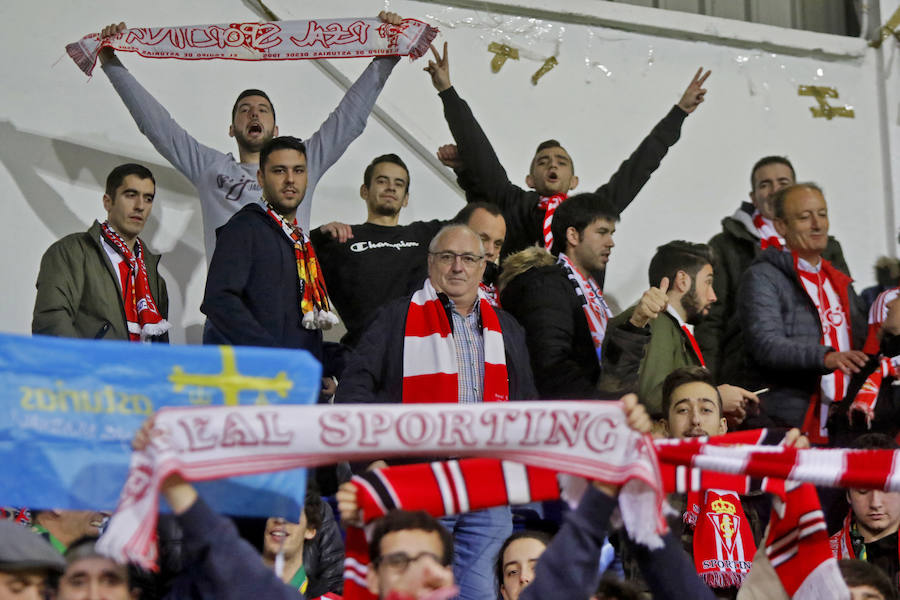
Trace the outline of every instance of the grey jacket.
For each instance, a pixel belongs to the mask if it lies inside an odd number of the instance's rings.
[[[804,289],[794,268],[792,254],[769,247],[761,253],[742,277],[737,300],[737,307],[745,342],[748,363],[754,370],[758,384],[771,389],[760,398],[764,412],[777,426],[801,427],[812,395],[818,388],[819,377],[829,372],[824,363],[825,354],[834,349],[821,344],[822,331],[817,310]],[[835,285],[850,320],[850,331],[853,349],[861,348],[866,334],[866,318],[862,304],[852,287],[852,279],[827,261],[823,261],[823,267]]]
[[[100,225],[96,220],[88,231],[69,235],[51,245],[43,255],[36,284],[37,292],[33,314],[32,333],[65,337],[129,340],[119,276],[101,244]],[[160,313],[164,318],[168,318],[168,299],[165,281],[158,272],[159,255],[150,253],[144,244],[144,257],[151,293]],[[168,340],[167,334],[160,339]]]

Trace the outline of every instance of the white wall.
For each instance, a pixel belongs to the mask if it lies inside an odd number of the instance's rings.
[[[822,183],[830,204],[832,231],[841,241],[859,289],[875,282],[870,268],[878,254],[896,254],[894,190],[900,174],[898,126],[897,43],[890,39],[879,52],[867,48],[863,41],[591,0],[569,0],[559,12],[550,12],[537,0],[524,0],[514,8],[503,2],[457,2],[455,9],[433,2],[392,1],[389,9],[437,23],[450,46],[453,82],[474,109],[514,182],[522,182],[535,145],[544,138],[558,137],[573,155],[583,191],[600,186],[677,99],[699,64],[712,69],[707,102],[684,124],[683,136],[622,220],[607,282],[607,294],[624,307],[646,286],[646,266],[656,246],[676,238],[705,241],[719,230],[719,221],[746,198],[750,165],[763,154],[788,154],[802,179]],[[100,69],[89,82],[64,53],[64,45],[115,19],[137,26],[260,20],[248,1],[214,0],[98,3],[76,0],[50,3],[4,3],[0,10],[4,56],[0,97],[0,189],[4,189],[0,227],[5,253],[2,266],[6,289],[0,301],[0,331],[29,332],[36,276],[42,251],[62,235],[85,229],[94,218],[102,217],[102,183],[111,167],[126,160],[146,163],[159,179],[158,201],[144,237],[155,251],[164,252],[163,271],[169,283],[174,342],[198,341],[205,270],[199,211],[190,184],[161,158],[139,132]],[[341,97],[343,90],[311,60],[293,63],[185,62],[124,55],[121,60],[197,139],[222,151],[236,151],[227,131],[232,101],[241,88],[262,87],[274,100],[281,132],[308,137]],[[410,205],[402,221],[450,216],[462,206],[462,197],[397,135],[373,118],[364,134],[318,185],[313,212],[313,225],[333,220],[361,222],[366,212],[357,192],[364,166],[377,154],[393,151],[409,159],[412,178]],[[412,137],[430,151],[451,140],[436,96],[421,62],[400,62],[378,104]],[[371,15],[385,5],[349,0],[273,0],[267,5],[282,18]],[[855,119],[812,119],[809,109],[816,101],[796,94],[798,84],[837,86],[841,103],[854,106]],[[508,62],[498,74],[490,73],[487,46],[493,40],[521,47],[524,59]],[[529,79],[545,57],[558,53],[559,65],[533,87]],[[365,67],[366,60],[331,61],[331,65],[352,79]],[[468,5],[486,6],[505,15],[461,7]],[[882,1],[883,14],[897,5]]]

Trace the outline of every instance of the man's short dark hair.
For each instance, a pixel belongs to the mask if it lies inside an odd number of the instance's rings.
[[[241,100],[249,96],[259,96],[263,97],[267,100],[272,111],[273,123],[275,122],[275,111],[274,106],[269,97],[264,91],[257,89],[246,89],[239,94],[233,106],[232,113],[232,122],[233,122]]]
[[[108,175],[106,181],[105,193],[109,196],[114,199],[116,190],[121,186],[125,178],[130,175],[134,175],[141,179],[149,179],[156,185],[155,179],[152,173],[149,169],[142,165],[134,163],[127,163],[115,167]]]
[[[574,227],[581,237],[588,226],[599,219],[605,219],[614,223],[619,221],[619,214],[612,202],[605,197],[595,193],[581,193],[568,198],[560,204],[553,215],[551,230],[553,238],[551,253],[556,256],[565,251],[567,242],[566,234],[568,227]]]
[[[323,519],[323,515],[324,503],[319,493],[316,491],[308,489],[304,501],[304,513],[306,517],[306,522],[307,529],[315,529],[317,533],[321,530]]]
[[[301,139],[291,136],[279,136],[272,139],[264,145],[260,152],[259,163],[260,170],[264,170],[266,164],[271,153],[278,150],[289,149],[296,150],[306,157],[305,145]]]
[[[668,277],[671,286],[673,284],[678,271],[685,271],[693,280],[701,270],[708,264],[713,264],[713,251],[707,244],[695,243],[680,240],[676,240],[658,247],[656,253],[651,260],[648,270],[648,278],[651,286],[658,286],[663,277]]]
[[[784,220],[785,216],[784,208],[786,199],[790,193],[801,188],[811,189],[818,192],[824,199],[824,193],[821,187],[817,184],[813,182],[801,182],[785,187],[777,191],[772,198],[773,206],[773,210],[775,218]]]
[[[569,154],[557,139],[549,139],[540,143],[536,149],[530,165],[529,173],[533,172],[537,154],[546,149],[558,147],[564,150],[569,157],[570,166],[574,175],[574,162]]]
[[[705,367],[693,366],[689,366],[673,370],[666,378],[663,383],[662,392],[662,418],[667,419],[670,411],[672,401],[671,397],[674,391],[679,387],[686,384],[698,382],[707,384],[715,390],[719,412],[719,417],[723,417],[724,411],[722,399],[712,375]]]
[[[396,154],[391,153],[377,156],[366,168],[364,172],[364,185],[371,188],[371,181],[376,165],[383,163],[389,163],[397,165],[401,167],[405,170],[407,177],[407,184],[406,191],[408,194],[411,180],[409,170],[405,162]]]
[[[495,562],[495,574],[498,586],[502,586],[504,579],[504,568],[503,559],[506,549],[514,542],[520,539],[534,539],[544,544],[545,547],[550,544],[552,537],[549,533],[538,530],[522,530],[514,533],[505,539],[497,555]]]
[[[427,532],[435,532],[439,535],[443,550],[441,562],[444,566],[449,566],[453,560],[453,540],[449,531],[436,519],[424,511],[410,511],[394,509],[376,521],[369,545],[369,554],[372,565],[381,559],[381,551],[380,544],[383,537],[392,532],[408,530],[421,530]]]
[[[897,600],[897,590],[883,570],[871,563],[858,559],[842,559],[837,562],[842,576],[848,587],[869,586],[876,590],[884,596],[885,600]]]
[[[882,433],[873,433],[862,434],[854,440],[851,446],[853,449],[866,450],[878,449],[893,450],[900,449],[900,445],[896,442],[894,438]]]
[[[493,216],[502,216],[502,211],[494,204],[483,201],[468,202],[452,219],[450,223],[463,224],[467,225],[475,211],[481,209],[486,211]]]
[[[773,155],[767,156],[760,159],[753,165],[751,172],[751,190],[755,189],[755,174],[760,168],[774,164],[781,164],[787,166],[791,171],[793,180],[796,180],[795,170],[788,158],[784,156]]]

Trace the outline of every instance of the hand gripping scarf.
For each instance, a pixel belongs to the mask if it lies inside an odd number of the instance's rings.
[[[407,313],[403,353],[403,385],[402,402],[407,403],[436,402],[459,403],[457,358],[451,323],[443,303],[428,278],[423,287],[412,296]],[[508,377],[505,354],[505,347],[499,320],[494,309],[484,293],[479,288],[477,300],[483,330],[484,362],[483,402],[509,401]]]
[[[852,422],[853,412],[859,412],[865,415],[867,427],[871,429],[876,404],[881,387],[886,380],[896,380],[898,376],[898,364],[900,357],[887,358],[882,357],[878,366],[866,379],[850,405],[848,416]]]
[[[107,221],[101,224],[101,233],[103,237],[123,259],[129,270],[129,279],[127,284],[122,286],[123,302],[125,310],[130,341],[145,341],[151,337],[160,336],[169,331],[170,323],[161,317],[151,293],[146,267],[143,257],[143,246],[141,240],[136,238],[133,253],[120,235],[110,228]]]
[[[267,214],[278,224],[293,246],[301,290],[301,310],[303,327],[307,329],[318,329],[327,330],[339,322],[337,316],[332,312],[323,274],[316,256],[313,246],[306,235],[296,223],[290,223],[267,203]]]
[[[602,346],[608,321],[612,314],[603,297],[602,292],[593,278],[584,276],[564,253],[560,253],[557,262],[564,270],[582,302],[585,315],[597,356],[598,364],[602,363],[601,358]]]
[[[414,59],[426,53],[439,30],[415,19],[405,19],[397,26],[384,23],[376,18],[352,19],[327,19],[301,20],[142,28],[132,28],[104,40],[96,32],[66,46],[67,53],[85,74],[91,75],[101,48],[110,47],[118,51],[134,52],[148,58],[173,58],[185,60],[223,59],[253,61],[258,60],[294,60],[327,58],[407,55]]]
[[[561,193],[548,197],[542,196],[538,204],[538,208],[544,211],[544,217],[542,223],[543,245],[547,250],[551,249],[553,241],[552,228],[552,219],[555,211],[561,203],[567,199],[567,194]]]

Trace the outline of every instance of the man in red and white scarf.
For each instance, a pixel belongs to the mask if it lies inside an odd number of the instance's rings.
[[[782,189],[775,197],[775,226],[787,243],[784,251],[771,247],[763,251],[744,276],[738,300],[739,313],[747,351],[759,372],[760,383],[772,389],[762,399],[765,416],[781,426],[803,427],[817,444],[828,440],[824,427],[831,403],[843,399],[849,377],[866,364],[867,356],[859,351],[865,331],[862,307],[851,285],[852,279],[821,256],[828,244],[828,207],[821,189],[807,182]]]
[[[438,402],[463,404],[528,399],[536,396],[522,329],[508,313],[492,306],[479,286],[485,267],[485,251],[480,237],[465,224],[446,225],[433,239],[429,247],[428,277],[423,287],[410,297],[391,302],[380,310],[362,337],[346,367],[336,395],[337,403],[396,402],[411,403]],[[495,555],[513,527],[508,506],[463,514],[444,523],[455,533],[457,546],[471,551],[458,553],[454,569],[464,598],[488,598],[494,591],[491,562],[474,558]]]
[[[70,337],[137,341],[166,340],[170,324],[166,321],[168,300],[165,282],[157,270],[159,256],[149,252],[139,237],[150,217],[156,190],[153,175],[146,167],[136,164],[125,164],[114,168],[107,178],[103,203],[108,219],[102,223],[95,222],[87,232],[69,235],[52,245],[43,256],[37,282],[37,290],[32,327],[32,333]]]

